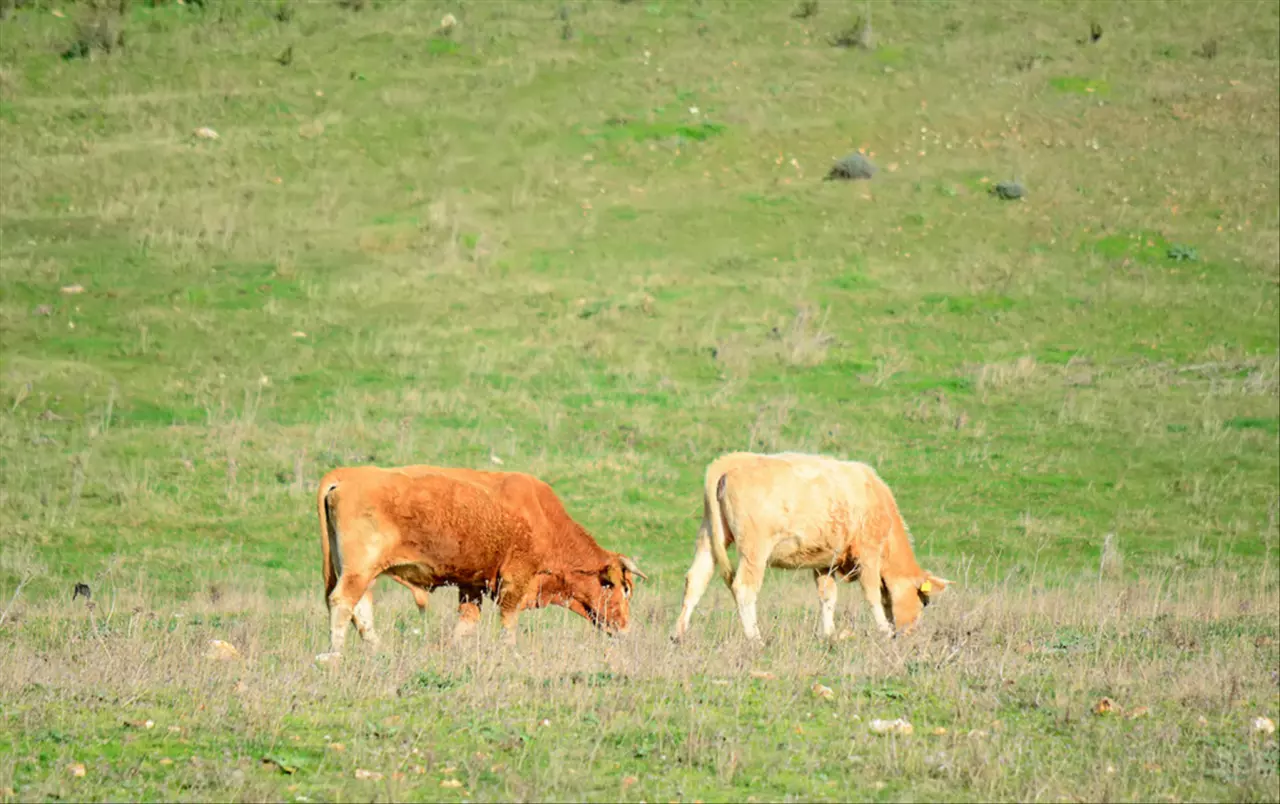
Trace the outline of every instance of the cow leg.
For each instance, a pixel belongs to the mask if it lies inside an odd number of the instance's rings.
[[[346,632],[355,615],[355,609],[359,604],[372,583],[373,579],[367,576],[349,575],[344,574],[339,580],[329,598],[331,625],[329,655],[341,654],[345,642]]]
[[[821,626],[822,636],[828,640],[833,637],[835,629],[834,616],[837,606],[838,589],[835,577],[825,570],[815,570],[815,580],[820,604]]]
[[[413,594],[415,603],[421,614],[425,616],[429,607],[429,602],[430,590],[423,587],[413,586],[410,587]]]
[[[481,615],[481,605],[483,597],[483,591],[480,587],[459,586],[459,594],[458,619],[452,637],[455,641],[471,635],[476,631]]]
[[[353,608],[353,621],[362,639],[370,644],[371,648],[377,650],[380,644],[380,640],[374,628],[373,617],[373,609],[372,584]]]
[[[761,636],[757,624],[756,601],[763,582],[765,562],[756,560],[756,556],[748,549],[740,549],[740,561],[732,584],[732,588],[746,637],[753,642],[761,643]]]
[[[859,580],[866,600],[871,609],[876,626],[884,634],[892,635],[893,629],[886,616],[881,590],[882,581],[880,571],[881,561],[878,556],[862,563]]]
[[[503,644],[512,647],[516,646],[517,638],[517,630],[519,609],[518,605],[509,608],[503,607],[501,613],[501,619],[503,631]]]
[[[706,590],[715,570],[714,558],[711,548],[709,531],[701,530],[698,537],[694,561],[686,575],[684,599],[680,614],[671,637],[675,641],[682,639],[690,625],[693,612]]]

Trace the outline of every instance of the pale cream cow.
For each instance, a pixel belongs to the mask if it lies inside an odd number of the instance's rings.
[[[915,559],[908,533],[890,489],[869,465],[815,455],[784,453],[769,455],[739,452],[718,457],[707,469],[704,486],[704,517],[698,533],[694,562],[686,575],[685,601],[671,637],[679,641],[687,632],[694,609],[703,595],[717,565],[735,597],[745,634],[758,641],[756,602],[766,567],[813,570],[820,600],[822,634],[829,639],[833,635],[838,579],[859,581],[878,628],[887,635],[914,629],[923,607],[951,583],[920,568]],[[737,570],[731,565],[726,546],[736,542],[739,554]]]

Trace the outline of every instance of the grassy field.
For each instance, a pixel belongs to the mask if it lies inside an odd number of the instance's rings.
[[[1280,10],[1278,3],[822,3],[668,2],[141,2],[125,8],[4,0],[0,57],[0,800],[1280,800],[1280,747],[1253,719],[1280,720]],[[615,644],[560,608],[523,616],[519,659],[501,646],[491,611],[474,645],[449,647],[453,592],[438,592],[424,622],[404,589],[381,582],[377,615],[390,645],[374,656],[355,641],[341,670],[313,665],[327,640],[313,484],[332,466],[369,462],[501,467],[541,475],[604,546],[629,553],[651,577],[636,594],[636,634]],[[908,640],[879,641],[863,605],[851,608],[853,639],[820,645],[811,577],[774,571],[760,599],[765,648],[748,648],[722,584],[709,590],[686,645],[668,645],[701,511],[700,478],[708,461],[731,449],[814,451],[873,463],[895,491],[923,566],[956,582]],[[822,181],[832,162],[861,149],[879,168],[871,181]],[[870,11],[870,48],[830,44]],[[874,735],[871,719],[910,719],[912,735]],[[204,659],[212,638],[236,644],[239,661]],[[1003,202],[988,188],[1016,178],[1027,196]],[[70,597],[75,582],[93,587],[93,607]]]

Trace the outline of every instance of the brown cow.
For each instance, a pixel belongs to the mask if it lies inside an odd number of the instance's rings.
[[[672,635],[678,641],[687,632],[692,615],[717,565],[736,600],[746,636],[753,641],[761,639],[756,622],[756,601],[766,567],[813,570],[820,600],[823,636],[833,636],[838,579],[859,580],[878,628],[887,634],[912,631],[924,606],[951,582],[920,569],[914,557],[910,538],[890,489],[869,465],[813,455],[790,453],[767,455],[740,452],[723,455],[709,466],[704,482],[704,517],[698,534],[695,559],[686,576],[685,600]],[[736,541],[740,557],[736,572],[730,562],[726,546]]]
[[[363,637],[376,646],[378,639],[373,629],[371,585],[384,572],[412,589],[420,606],[425,606],[428,591],[443,584],[458,586],[462,613],[456,634],[474,629],[483,595],[499,600],[507,642],[513,642],[518,611],[554,603],[570,608],[609,633],[625,633],[629,624],[629,600],[635,577],[644,578],[629,558],[603,549],[565,513],[549,486],[530,476],[511,472],[501,479],[481,476],[498,474],[427,467],[352,467],[333,470],[321,480],[318,497],[327,603],[331,614],[330,656],[340,654],[348,622],[353,620]]]

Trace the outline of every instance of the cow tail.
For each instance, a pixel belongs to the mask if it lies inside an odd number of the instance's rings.
[[[318,498],[318,514],[320,523],[326,605],[342,573],[342,559],[338,526],[334,516],[335,492],[339,485],[337,481],[327,478],[321,483]]]
[[[705,490],[705,515],[709,521],[711,548],[722,577],[727,585],[732,585],[735,573],[727,552],[727,545],[733,537],[724,515],[722,506],[727,475],[720,474],[717,480],[713,483],[714,474],[708,474]]]

